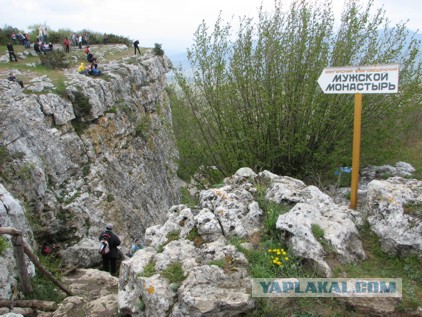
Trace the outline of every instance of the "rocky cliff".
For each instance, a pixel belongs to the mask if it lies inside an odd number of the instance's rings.
[[[150,51],[141,56],[128,57],[102,65],[103,75],[99,77],[81,75],[74,70],[64,70],[65,87],[55,87],[48,76],[36,77],[22,90],[18,84],[7,80],[0,80],[0,132],[2,136],[0,146],[0,182],[4,187],[4,192],[19,200],[30,226],[18,226],[29,238],[32,230],[39,243],[56,241],[63,249],[83,243],[95,243],[106,222],[112,222],[123,241],[123,245],[129,245],[133,238],[142,236],[147,227],[162,222],[169,207],[179,202],[179,185],[176,173],[176,162],[178,155],[173,136],[169,100],[165,91],[166,73],[170,71],[170,61],[164,56],[156,56]],[[10,218],[9,208],[4,208],[5,212],[0,214],[0,226],[17,225]],[[88,266],[94,263],[79,263],[77,258],[69,261]]]

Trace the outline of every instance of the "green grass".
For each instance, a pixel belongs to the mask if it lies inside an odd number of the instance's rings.
[[[165,278],[171,283],[175,283],[179,284],[184,281],[186,277],[182,268],[182,264],[179,262],[175,262],[171,264],[159,274]]]
[[[155,263],[152,261],[151,261],[146,265],[145,266],[143,272],[138,274],[139,276],[144,277],[150,277],[156,273],[155,267]]]
[[[383,251],[378,237],[370,229],[368,223],[361,228],[361,237],[368,259],[358,264],[344,265],[340,265],[334,270],[334,274],[338,277],[346,273],[347,277],[354,278],[370,277],[377,278],[402,278],[403,282],[403,296],[402,301],[399,306],[399,311],[404,312],[415,309],[419,306],[422,306],[422,262],[415,256],[404,257],[406,256],[399,257]]]
[[[31,294],[25,296],[25,299],[33,299],[49,301],[53,301],[59,303],[65,299],[66,295],[57,288],[50,280],[46,278],[36,269],[36,273],[35,277],[31,278],[31,282],[33,290]],[[56,279],[61,280],[61,260],[53,255],[39,255],[39,259],[41,263]]]

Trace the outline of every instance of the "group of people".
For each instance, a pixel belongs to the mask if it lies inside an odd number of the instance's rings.
[[[17,41],[20,45],[24,45],[25,48],[29,48],[30,46],[30,35],[27,33],[22,34],[22,33],[17,34],[17,35],[13,32],[11,35],[11,42],[12,40],[15,45]]]
[[[109,249],[109,253],[102,255],[102,269],[105,271],[110,273],[115,276],[117,275],[117,260],[119,257],[119,251],[117,247],[121,245],[121,241],[117,235],[113,231],[113,226],[110,222],[106,226],[105,231],[102,232],[99,237],[99,241],[102,241],[106,236],[108,241]],[[140,239],[135,239],[130,251],[127,254],[127,256],[131,257],[139,250],[145,248]]]
[[[49,52],[53,51],[53,44],[51,43],[42,42],[41,40],[37,39],[37,40],[34,44],[34,49],[37,54],[43,54],[41,53],[47,54],[45,53]]]
[[[101,70],[98,69],[98,67],[97,58],[94,57],[90,50],[90,45],[86,46],[86,47],[84,51],[86,55],[86,58],[89,63],[92,63],[88,67],[84,64],[86,63],[81,63],[77,71],[81,74],[98,76],[102,74]]]

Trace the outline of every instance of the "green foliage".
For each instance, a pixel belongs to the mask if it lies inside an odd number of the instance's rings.
[[[218,267],[223,269],[225,266],[225,260],[223,259],[219,260],[210,260],[207,264],[211,266],[211,265],[215,265],[218,266]]]
[[[107,200],[106,198],[107,202],[113,202],[115,200],[114,195],[110,194],[107,194]]]
[[[180,262],[175,262],[170,264],[167,268],[160,273],[161,276],[165,278],[171,283],[178,283],[178,284],[184,281],[186,277],[183,272],[182,265]]]
[[[185,205],[190,207],[194,207],[198,205],[199,201],[200,200],[196,197],[193,197],[190,193],[187,187],[182,187],[181,192],[181,203]]]
[[[324,237],[324,230],[317,224],[312,224],[311,226],[311,230],[313,235],[317,240],[319,239],[323,239]]]
[[[86,164],[88,165],[84,165],[82,168],[82,174],[85,178],[86,177],[89,175],[90,171],[90,164]]]
[[[90,113],[92,107],[90,103],[89,104],[89,99],[84,94],[79,91],[74,91],[73,94],[72,99],[72,103],[74,108],[75,114],[77,117],[81,117]]]
[[[3,28],[0,28],[0,44],[5,45],[9,42],[13,43],[11,39],[11,34],[13,33],[17,34],[21,33],[25,33],[24,32],[15,27],[7,25],[4,25]]]
[[[117,112],[117,108],[118,107],[114,106],[113,107],[105,111],[105,113],[112,113],[116,114]]]
[[[146,140],[149,135],[152,123],[152,120],[150,116],[149,115],[145,115],[147,116],[142,117],[138,123],[135,129],[135,134],[137,137],[141,137]]]
[[[153,51],[156,56],[163,56],[164,54],[164,50],[163,52],[162,46],[161,44],[155,43],[154,46]]]
[[[0,255],[4,255],[2,254],[6,251],[5,250],[9,248],[10,246],[7,240],[2,236],[0,236]]]
[[[360,228],[360,236],[366,252],[369,257],[365,260],[358,264],[340,265],[333,271],[335,275],[334,277],[339,276],[344,277],[345,273],[349,278],[402,278],[403,286],[403,297],[399,309],[406,312],[409,309],[415,309],[422,304],[422,261],[416,256],[397,256],[388,252],[383,251],[378,236],[372,232],[368,223]]]
[[[146,264],[143,271],[139,276],[146,277],[150,277],[156,273],[155,267],[155,263],[152,261],[151,261],[147,264]]]
[[[57,69],[64,68],[68,68],[70,64],[70,62],[67,58],[67,56],[65,52],[60,50],[54,50],[50,52],[47,52],[49,53],[39,55],[40,60],[42,65],[43,65],[49,68]]]
[[[166,237],[167,239],[167,240],[166,244],[171,243],[169,242],[174,241],[180,239],[180,230],[174,230],[176,231],[172,231],[168,233]]]
[[[89,127],[89,123],[85,122],[82,122],[77,119],[73,119],[71,122],[73,129],[74,127],[75,133],[77,133],[80,137],[84,132],[84,131],[88,129]]]
[[[414,202],[408,203],[403,206],[404,212],[410,215],[416,216],[422,219],[422,202],[418,201],[420,202]]]
[[[409,34],[403,23],[392,28],[386,23],[383,10],[373,10],[373,0],[364,5],[354,0],[347,2],[342,15],[340,26],[335,26],[331,3],[327,1],[315,5],[309,1],[295,0],[287,13],[281,10],[281,1],[277,1],[273,13],[264,12],[260,9],[258,23],[246,18],[241,19],[234,35],[231,26],[218,18],[212,30],[203,22],[194,34],[194,44],[188,52],[188,57],[193,68],[193,78],[187,78],[181,70],[176,71],[177,90],[170,94],[177,142],[181,155],[180,175],[193,175],[200,166],[215,166],[223,176],[232,175],[238,168],[247,166],[256,171],[267,169],[277,174],[301,177],[308,176],[311,171],[329,171],[350,160],[353,129],[353,96],[345,94],[324,95],[316,82],[323,68],[330,66],[363,65],[397,63],[401,65],[400,78],[400,94],[386,96],[381,94],[365,95],[362,123],[362,164],[383,162],[394,154],[400,144],[399,131],[410,128],[405,124],[404,114],[418,105],[414,96],[420,94],[421,63],[417,61],[419,45],[415,39],[408,41]]]
[[[63,301],[66,295],[57,288],[50,280],[46,278],[36,269],[36,273],[35,277],[31,278],[31,283],[33,288],[33,292],[25,297],[25,299],[33,299],[49,301],[53,301],[57,303]],[[60,269],[61,265],[61,260],[55,256],[49,255],[45,256],[43,255],[39,255],[39,259],[41,263],[56,279],[61,280],[61,273]]]

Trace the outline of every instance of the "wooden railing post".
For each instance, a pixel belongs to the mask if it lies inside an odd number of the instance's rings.
[[[25,253],[42,274],[53,282],[57,286],[68,295],[71,296],[74,294],[70,291],[51,274],[40,262],[35,254],[33,254],[29,246],[25,242],[22,237],[22,233],[21,231],[11,227],[0,227],[0,234],[7,234],[12,235],[12,242],[14,246],[14,252],[16,260],[16,264],[19,274],[22,291],[25,295],[32,292],[32,287],[30,282],[30,278],[26,267],[25,258]]]
[[[23,242],[22,235],[21,234],[12,236],[12,241],[14,248],[14,253],[16,261],[16,264],[19,275],[19,279],[22,292],[26,295],[30,294],[32,292],[32,288],[29,274],[26,266],[25,259],[25,255]]]

